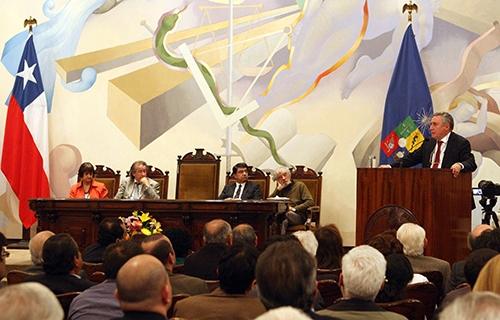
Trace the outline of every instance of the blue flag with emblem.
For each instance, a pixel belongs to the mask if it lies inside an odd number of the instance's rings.
[[[409,24],[403,38],[396,64],[391,80],[386,98],[385,105],[383,124],[381,135],[380,158],[380,164],[386,164],[394,162],[395,155],[400,152],[406,153],[413,152],[421,146],[424,140],[428,135],[428,128],[433,109],[431,97],[411,24]]]

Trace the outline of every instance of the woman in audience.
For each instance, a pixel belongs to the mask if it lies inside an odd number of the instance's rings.
[[[69,195],[69,198],[101,199],[108,197],[108,191],[106,187],[103,183],[98,182],[94,180],[95,171],[94,166],[88,162],[83,162],[78,171],[78,182],[71,187]]]
[[[413,270],[410,261],[406,258],[404,254],[391,254],[385,257],[387,262],[385,275],[386,279],[383,287],[378,294],[376,298],[376,302],[391,302],[404,299],[404,289],[413,278]]]
[[[395,230],[387,230],[383,232],[374,236],[369,240],[368,240],[367,244],[381,252],[386,258],[390,255],[397,254],[402,254],[404,255],[402,243],[397,239]],[[410,284],[419,283],[429,281],[426,277],[418,273],[414,273],[411,279]],[[413,274],[413,267],[412,272]]]
[[[489,260],[486,264],[481,270],[474,286],[473,291],[488,291],[500,294],[500,253],[493,258]]]
[[[341,267],[341,260],[344,254],[343,247],[343,241],[341,236],[339,230],[335,224],[329,224],[318,229],[315,233],[316,238],[318,241],[318,247],[316,253],[317,267],[321,269],[336,269]]]

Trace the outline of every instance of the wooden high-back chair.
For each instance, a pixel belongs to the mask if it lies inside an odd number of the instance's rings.
[[[308,209],[308,218],[306,224],[306,228],[310,229],[319,226],[320,216],[321,195],[322,187],[322,172],[317,172],[310,168],[308,168],[302,165],[297,165],[291,172],[292,180],[302,181],[307,187],[311,194],[314,202],[314,206],[309,208]]]
[[[169,175],[169,171],[163,171],[158,168],[148,165],[148,177],[154,180],[159,183],[160,187],[160,199],[167,199],[168,197],[168,191]]]
[[[185,199],[194,200],[199,199],[204,200],[213,199],[217,199],[219,186],[220,156],[216,156],[209,152],[204,152],[204,149],[195,149],[195,153],[190,152],[182,156],[178,156],[177,176],[176,187],[176,199]]]
[[[270,186],[270,173],[266,173],[258,168],[252,166],[248,166],[248,180],[258,185],[262,194],[264,200],[269,196]],[[232,175],[232,172],[226,172],[226,185],[235,182],[235,180]]]
[[[409,222],[419,224],[419,223],[416,217],[409,209],[396,205],[388,205],[378,209],[370,215],[367,221],[364,232],[364,238],[366,242],[374,236],[383,232],[387,230],[396,230],[403,224]]]
[[[96,165],[95,173],[94,177],[96,181],[104,183],[108,191],[108,198],[112,198],[117,194],[120,183],[120,170],[116,170],[116,172],[112,169],[103,165]]]

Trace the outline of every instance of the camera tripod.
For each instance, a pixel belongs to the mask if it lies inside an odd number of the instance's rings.
[[[484,224],[490,225],[492,219],[497,229],[498,227],[499,229],[499,223],[498,218],[496,214],[493,210],[493,209],[497,202],[497,198],[495,196],[494,198],[486,197],[482,196],[482,197],[479,201],[483,209],[482,210],[484,214],[482,221],[483,225]]]

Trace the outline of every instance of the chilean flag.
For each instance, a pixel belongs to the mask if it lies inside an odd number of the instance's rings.
[[[32,34],[28,38],[21,58],[12,93],[9,102],[5,128],[1,168],[9,183],[11,188],[19,200],[19,217],[25,228],[29,228],[36,220],[34,212],[30,210],[28,202],[29,198],[49,197],[50,193],[48,178],[49,174],[48,151],[48,125],[47,104]]]

